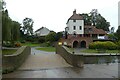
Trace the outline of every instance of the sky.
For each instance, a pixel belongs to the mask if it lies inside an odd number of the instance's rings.
[[[93,9],[98,9],[98,12],[109,22],[110,22],[111,27],[115,27],[115,31],[118,27],[118,4],[119,0],[5,0],[6,4],[6,8],[8,9],[9,15],[12,19],[21,23],[22,25],[22,22],[25,17],[32,18],[34,22],[34,23],[33,27],[34,31],[42,27],[47,27],[47,28],[56,32],[63,31],[65,29],[66,25],[66,23],[69,17],[73,14],[73,10],[76,9],[76,12],[81,14],[82,13],[88,13]]]

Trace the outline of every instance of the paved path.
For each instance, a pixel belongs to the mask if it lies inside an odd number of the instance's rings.
[[[108,65],[104,64],[86,64],[85,63],[84,68],[77,68],[73,67],[66,63],[64,59],[59,55],[57,54],[44,52],[44,54],[38,51],[33,48],[32,47],[32,52],[31,54],[23,64],[18,70],[12,73],[6,74],[3,75],[3,78],[113,78],[118,77],[118,64],[116,63]],[[35,52],[35,56],[34,54]]]
[[[36,69],[43,69],[58,68],[65,67],[69,67],[71,66],[67,63],[66,62],[60,55],[56,54],[36,54],[34,55],[30,55],[23,65],[19,68],[20,70],[23,69],[21,70],[26,69],[33,69],[31,70]]]
[[[54,53],[56,52],[48,52],[37,50],[36,51],[36,47],[32,47],[34,48],[31,48],[31,55],[29,55],[29,56],[25,62],[26,63],[22,63],[24,64],[18,69],[20,70],[24,70],[22,69],[27,70],[42,69],[56,68],[65,67],[69,67],[71,66],[67,63],[66,62],[60,55],[56,54]]]
[[[66,67],[59,68],[47,69],[42,69],[26,70],[18,70],[12,73],[11,73],[4,75],[3,74],[3,78],[117,78],[118,76],[118,64],[109,64],[111,65],[101,64],[98,65],[94,64],[88,64],[84,65],[84,68]]]
[[[55,52],[47,52],[45,51],[37,50],[35,49],[39,47],[32,47],[31,50],[31,54],[55,54]]]

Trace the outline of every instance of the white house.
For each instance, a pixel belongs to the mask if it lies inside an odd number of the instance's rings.
[[[61,40],[61,41],[63,44],[68,46],[71,47],[75,48],[76,47],[84,48],[88,48],[90,43],[95,41],[106,40],[107,40],[107,35],[106,37],[107,33],[102,29],[97,29],[96,26],[95,26],[88,24],[84,24],[84,18],[81,14],[77,14],[75,9],[73,12],[73,13],[68,20],[66,24],[67,26],[65,29],[64,36]]]
[[[66,29],[67,29],[68,34],[84,34],[84,22],[83,18],[80,14],[76,14],[76,9],[75,11],[74,9],[73,14],[68,20],[66,24],[67,25]]]
[[[35,31],[35,35],[40,36],[45,36],[49,34],[50,32],[50,30],[49,29],[45,27],[41,27],[41,28]]]

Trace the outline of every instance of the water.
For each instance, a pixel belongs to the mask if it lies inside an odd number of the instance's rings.
[[[112,63],[120,63],[120,61],[119,56],[96,56],[94,57],[85,57],[84,62],[86,64],[102,64],[107,63],[105,64]]]

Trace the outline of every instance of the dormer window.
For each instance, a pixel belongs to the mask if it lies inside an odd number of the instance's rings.
[[[73,22],[76,22],[76,20],[73,20]]]

